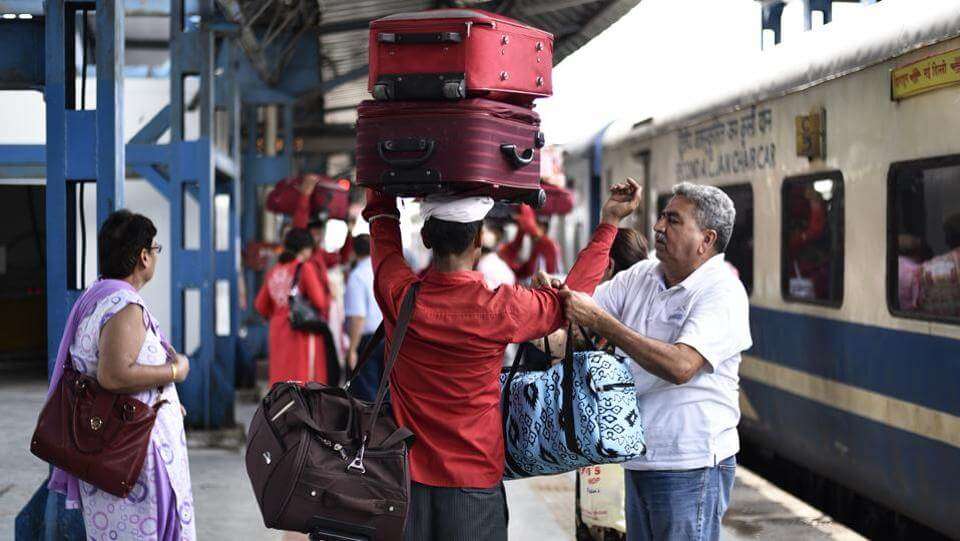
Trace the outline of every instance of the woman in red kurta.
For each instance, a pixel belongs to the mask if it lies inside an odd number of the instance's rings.
[[[309,232],[304,229],[291,229],[284,238],[284,250],[277,265],[268,271],[264,283],[255,300],[255,307],[260,314],[269,319],[269,381],[271,385],[279,381],[310,381],[327,382],[327,375],[325,345],[321,336],[292,329],[289,319],[288,299],[297,268],[302,266],[298,282],[299,291],[307,296],[315,308],[327,318],[330,302],[330,295],[326,285],[326,267],[313,256],[313,240]]]
[[[517,280],[525,280],[533,276],[540,270],[552,275],[560,272],[559,245],[545,234],[537,223],[535,214],[532,208],[525,204],[521,204],[516,219],[518,230],[514,240],[500,248],[499,255],[515,273]],[[528,260],[524,262],[519,261],[519,253],[522,247],[525,236],[530,236],[533,242]]]

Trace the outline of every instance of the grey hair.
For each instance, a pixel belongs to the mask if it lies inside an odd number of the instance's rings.
[[[694,184],[689,182],[683,182],[674,186],[672,191],[675,196],[681,196],[691,201],[695,207],[695,217],[700,228],[716,230],[717,236],[715,247],[718,254],[725,251],[732,235],[736,213],[733,201],[727,194],[718,188],[711,186]]]

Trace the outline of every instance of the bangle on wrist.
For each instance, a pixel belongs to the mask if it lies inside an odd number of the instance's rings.
[[[178,374],[178,372],[177,367],[175,363],[171,363],[170,365],[172,370],[172,382],[176,382]]]

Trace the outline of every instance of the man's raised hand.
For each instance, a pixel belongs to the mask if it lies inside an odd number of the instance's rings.
[[[612,225],[617,225],[624,218],[630,215],[638,208],[642,198],[642,190],[640,185],[633,179],[628,177],[625,182],[616,184],[610,187],[610,194],[602,209],[602,223],[608,223]]]

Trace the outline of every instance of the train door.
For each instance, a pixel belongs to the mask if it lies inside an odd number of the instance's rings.
[[[46,338],[45,251],[45,190],[43,185],[35,184],[0,185],[0,213],[4,218],[4,227],[0,228],[0,373],[43,377],[46,372],[47,342]]]

